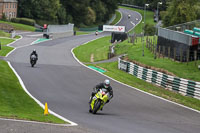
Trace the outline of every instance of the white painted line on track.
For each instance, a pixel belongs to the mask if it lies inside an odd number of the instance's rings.
[[[120,19],[115,25],[116,25],[122,20],[123,16],[120,10],[118,10],[120,13],[122,17]]]
[[[154,97],[168,102],[171,103],[172,103],[179,106],[190,110],[195,112],[200,113],[200,111],[199,111],[195,109],[193,109],[189,107],[185,106],[181,104],[177,103],[174,102],[163,98],[152,94],[141,90],[137,88],[131,86],[123,83],[112,78],[102,73],[87,66],[78,60],[78,59],[75,55],[73,51],[74,49],[78,47],[79,46],[77,46],[73,48],[72,47],[71,52],[76,61],[83,66],[100,74],[108,78],[113,80],[114,81],[126,86],[141,92]],[[84,45],[92,41],[97,40],[95,39],[92,40],[87,42],[81,45]]]
[[[22,120],[10,119],[4,118],[0,118],[0,120],[7,121],[17,122],[26,123],[38,124],[42,125],[40,124],[47,125],[60,126],[66,126],[64,127],[69,126],[73,126],[69,124],[56,124],[50,123],[40,122],[34,121]]]
[[[130,23],[134,26],[135,26],[135,22],[134,24],[131,20]]]
[[[13,51],[17,49],[16,48],[12,46],[9,46],[15,43],[17,41],[22,39],[23,37],[20,35],[19,34],[20,38],[9,44],[6,46],[14,48],[13,50],[6,54],[8,55],[4,56],[7,57],[13,52],[15,52]]]
[[[21,78],[17,73],[13,67],[12,66],[10,62],[8,61],[7,60],[8,64],[13,71],[17,77],[21,85],[24,90],[31,98],[37,102],[38,105],[39,103],[40,107],[42,107],[44,110],[45,106],[44,104],[43,104],[33,96],[32,96],[26,88]],[[71,126],[76,126],[79,125],[65,118],[58,114],[57,114],[51,110],[49,108],[49,113],[52,114],[57,117],[71,124]],[[66,124],[66,126],[68,126],[68,124]],[[65,124],[64,124],[61,126],[65,125]]]
[[[13,52],[17,49],[15,47],[13,50],[8,53],[5,57],[7,57]],[[9,47],[11,47],[10,45]],[[13,48],[13,47],[12,46],[12,48]]]
[[[139,24],[140,24],[140,23],[142,20],[142,16],[139,12],[135,11],[133,11],[139,14],[141,18],[139,22],[136,24],[134,24],[136,25],[127,32],[129,32]]]

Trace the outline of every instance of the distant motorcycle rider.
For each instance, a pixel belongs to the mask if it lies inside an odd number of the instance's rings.
[[[34,55],[36,56],[36,62],[38,59],[38,55],[35,49],[34,49],[30,55],[30,62],[31,60],[31,56]]]
[[[110,82],[107,78],[104,82],[97,85],[93,88],[93,91],[91,95],[89,103],[93,102],[92,101],[92,99],[99,90],[100,89],[105,88],[108,92],[108,96],[109,98],[107,102],[106,102],[107,104],[110,100],[111,99],[113,98],[113,90],[111,86],[110,87]]]
[[[96,30],[95,35],[98,35],[98,30]]]

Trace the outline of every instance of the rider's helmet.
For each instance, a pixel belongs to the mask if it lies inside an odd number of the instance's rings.
[[[36,53],[36,49],[35,50],[34,48],[33,53]]]
[[[104,82],[104,87],[107,88],[110,86],[110,82],[107,78]]]

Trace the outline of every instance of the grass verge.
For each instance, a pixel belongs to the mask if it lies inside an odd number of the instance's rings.
[[[136,43],[134,46],[132,43],[128,43],[128,40],[116,45],[115,50],[116,54],[119,55],[124,54],[128,54],[128,58],[146,65],[166,70],[172,73],[181,78],[183,78],[196,81],[200,81],[200,72],[194,61],[193,62],[185,63],[175,62],[170,59],[166,58],[160,58],[154,59],[154,54],[151,53],[150,50],[145,47],[144,48],[144,56],[142,56],[142,52],[143,44],[141,41],[141,38],[138,38]],[[74,52],[77,57],[82,62],[91,62],[91,57],[93,53],[93,56],[94,62],[102,60],[108,59],[109,45],[111,44],[109,43],[110,37],[104,37],[99,39],[98,39],[88,43],[88,44],[80,46],[75,49],[74,48]],[[200,64],[200,61],[198,61],[197,64]]]
[[[197,110],[200,110],[200,101],[197,99],[189,97],[183,96],[181,94],[168,90],[166,90],[157,86],[154,85],[146,82],[135,77],[129,74],[118,69],[118,63],[116,62],[111,62],[113,63],[109,63],[95,64],[97,65],[91,64],[89,64],[87,65],[99,67],[103,68],[107,70],[104,74],[123,83],[127,84],[131,86],[139,89],[144,91],[169,100],[186,106],[190,107]]]
[[[135,46],[127,41],[127,40],[117,45],[115,49],[117,54],[127,53],[130,60],[133,60],[149,66],[152,66],[156,68],[160,68],[168,71],[172,73],[181,78],[183,78],[196,81],[200,81],[200,72],[194,61],[192,62],[186,63],[176,62],[170,59],[166,58],[160,58],[154,59],[154,54],[150,52],[150,50],[145,47],[144,48],[144,56],[142,56],[142,53],[143,45],[140,38],[138,41]],[[200,64],[200,61],[198,61],[197,64]]]
[[[106,36],[108,37],[104,37],[88,43],[87,45],[82,45],[78,47],[75,49],[74,50],[75,55],[78,57],[81,62],[91,62],[91,56],[94,55],[93,57],[94,61],[98,61],[107,59],[109,57],[107,57],[109,49],[110,41],[109,43],[110,37],[111,36]]]
[[[19,119],[36,121],[54,123],[65,123],[65,122],[52,115],[44,116],[43,114],[44,110],[32,99],[25,93],[20,84],[18,80],[13,72],[9,67],[6,61],[0,60],[0,101],[1,105],[0,110],[0,117],[6,118],[10,118]]]
[[[121,18],[122,17],[119,11],[116,11],[115,14],[116,14],[116,18],[114,20],[110,25],[115,25]]]
[[[76,35],[85,35],[90,34],[90,32],[78,31],[77,30]]]
[[[0,29],[0,37],[10,37],[10,34],[2,31]]]
[[[1,21],[0,19],[0,23],[4,23],[9,24],[13,26],[15,30],[19,30],[28,31],[35,31],[36,28],[32,26],[22,24],[9,22],[5,21]]]
[[[6,45],[14,41],[13,39],[1,38],[0,39],[1,45],[0,56],[6,56],[7,54],[8,53],[14,49],[14,48],[7,46]]]

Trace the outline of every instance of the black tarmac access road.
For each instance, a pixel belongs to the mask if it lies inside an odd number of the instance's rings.
[[[111,84],[114,90],[114,97],[110,103],[105,106],[103,111],[95,115],[88,113],[88,102],[91,91],[94,86],[105,79],[106,77],[79,64],[73,57],[71,50],[73,48],[84,43],[102,36],[107,35],[111,33],[102,33],[97,36],[93,34],[90,35],[76,36],[58,39],[26,47],[19,48],[12,53],[5,59],[10,61],[12,65],[20,76],[29,92],[36,98],[43,103],[47,102],[50,109],[68,119],[76,123],[81,127],[87,128],[97,132],[110,133],[200,133],[200,114],[190,110],[138,91],[120,84],[112,80],[111,79]],[[138,13],[122,9],[120,9],[124,17],[118,25],[126,25],[127,31],[133,27],[133,23],[139,22],[134,18],[142,19]],[[34,49],[38,50],[39,60],[35,68],[31,68],[29,62],[29,54]],[[131,19],[127,19],[127,14],[131,14]]]

